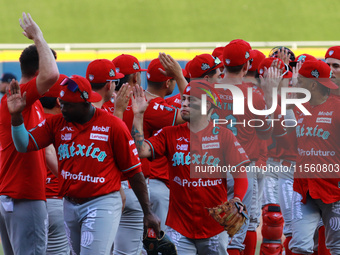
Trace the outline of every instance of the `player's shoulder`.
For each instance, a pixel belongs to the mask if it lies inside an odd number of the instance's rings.
[[[96,108],[96,118],[101,121],[107,123],[114,125],[118,123],[124,123],[123,120],[122,120],[114,115],[110,112],[109,112],[104,109],[102,109]]]
[[[149,104],[145,113],[147,115],[151,113],[151,112],[157,114],[155,113],[163,114],[161,113],[171,112],[175,112],[177,109],[166,102],[164,98],[158,97],[153,99],[152,99]]]

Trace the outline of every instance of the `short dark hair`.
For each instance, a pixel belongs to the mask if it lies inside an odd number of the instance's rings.
[[[207,76],[211,77],[216,74],[217,70],[216,72],[216,69],[214,69],[210,71],[205,73],[200,77],[198,78],[204,78],[204,76],[209,75]]]
[[[149,80],[147,81],[148,85],[149,86],[156,89],[160,89],[165,82],[166,81],[161,82],[157,82],[149,81]]]
[[[91,83],[91,86],[92,90],[96,91],[101,89],[105,86],[107,82],[103,82],[105,83]]]
[[[228,73],[232,73],[236,74],[240,73],[246,63],[241,65],[235,66],[225,66],[226,69]]]
[[[132,78],[133,74],[128,74],[126,75],[122,78],[120,79],[118,84],[116,85],[115,90],[118,91],[119,91],[119,90],[123,84],[129,82],[131,76]]]
[[[19,59],[21,68],[22,76],[26,77],[30,77],[34,76],[39,69],[39,57],[36,45],[33,44],[24,49],[21,54]],[[56,52],[52,49],[51,50],[56,60],[57,56]]]
[[[57,98],[55,97],[42,97],[39,99],[43,107],[49,109],[53,109],[56,105]]]

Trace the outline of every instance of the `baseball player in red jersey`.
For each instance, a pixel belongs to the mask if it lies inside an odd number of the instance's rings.
[[[258,212],[261,205],[258,199],[258,188],[257,175],[255,166],[255,162],[259,159],[260,155],[258,147],[253,145],[258,143],[260,139],[267,139],[271,136],[272,130],[271,124],[266,121],[272,116],[260,116],[252,113],[247,105],[248,89],[252,85],[243,82],[243,78],[249,69],[250,51],[251,49],[250,44],[242,40],[238,39],[230,42],[225,48],[223,54],[223,62],[226,71],[224,79],[220,82],[223,84],[234,84],[238,91],[241,90],[245,97],[244,102],[244,115],[233,115],[233,103],[235,100],[230,90],[217,89],[222,102],[221,109],[216,109],[216,112],[211,115],[212,119],[226,119],[228,122],[227,126],[234,134],[246,152],[249,158],[252,162],[249,166],[247,173],[248,177],[248,190],[243,201],[247,207],[250,218],[246,223],[239,233],[234,236],[229,246],[228,251],[229,254],[239,254],[240,250],[245,249],[243,244],[247,231],[255,231],[259,223]],[[254,108],[260,110],[266,109],[266,103],[262,95],[257,92],[252,90]],[[262,124],[255,128],[246,124],[253,119],[259,119]],[[265,89],[265,98],[268,102],[267,104],[271,106],[271,90]],[[228,180],[228,196],[232,198],[232,191],[233,181],[230,177]],[[270,87],[264,85],[264,88]]]
[[[208,54],[200,54],[202,55],[197,55],[190,63],[188,70],[190,77],[191,80],[196,79],[204,79],[213,84],[219,82],[221,78],[221,74],[220,67],[223,67],[223,64],[221,60],[217,57],[213,57],[212,55]]]
[[[175,95],[167,98],[165,100],[168,104],[178,109],[182,108],[181,107],[181,94],[179,93]],[[183,71],[184,78],[185,78],[187,82],[191,82],[190,81],[189,67],[192,60],[191,60],[186,63],[185,68]]]
[[[133,116],[130,97],[125,95],[123,99],[129,104],[122,108],[128,107],[123,113],[120,109],[120,93],[130,92],[125,83],[127,80],[133,86],[133,81],[137,81],[140,82],[140,67],[137,59],[130,55],[123,54],[116,58],[120,61],[96,60],[90,63],[87,69],[86,78],[90,81],[93,90],[102,95],[102,97],[107,99],[94,104],[98,108],[102,107],[116,116],[121,118],[127,125],[129,130],[132,128]],[[143,225],[143,211],[137,198],[130,186],[126,177],[125,177],[121,183],[123,192],[126,199],[116,236],[114,243],[114,249],[113,254],[140,254],[142,247]],[[122,79],[116,84],[120,84],[119,89],[115,98],[114,103],[110,100],[113,92],[117,86],[108,87],[107,79],[116,79],[118,78]],[[128,75],[129,70],[134,70]]]
[[[257,70],[260,63],[265,57],[263,53],[257,50],[250,50],[250,55],[251,61],[248,71],[245,76],[243,80],[253,86],[254,90],[258,91],[262,94],[264,93],[260,88],[260,80],[257,76],[258,74]],[[247,233],[244,242],[245,248],[243,252],[244,254],[248,254],[250,255],[255,254],[257,242],[257,231],[247,231]],[[260,149],[260,154],[259,158],[255,163],[258,168],[261,169],[266,165],[267,157],[267,140],[261,140],[257,143]],[[258,198],[260,202],[262,200],[263,190],[263,172],[258,171],[257,174]],[[259,216],[256,217],[259,218],[261,214],[261,210],[260,206],[256,208],[259,210],[255,213]]]
[[[64,225],[63,208],[63,203],[62,196],[59,195],[59,187],[57,175],[58,175],[58,169],[56,151],[52,144],[45,148],[46,155],[51,154],[47,159],[53,159],[46,161],[46,169],[47,173],[46,182],[46,204],[48,215],[48,241],[46,254],[49,255],[58,254],[66,255],[70,254],[70,251]],[[60,82],[68,76],[60,74],[58,80],[40,100],[45,114],[45,118],[61,113],[59,103],[57,100],[61,89]]]
[[[170,202],[166,225],[168,226],[167,233],[177,247],[178,254],[192,255],[201,254],[228,254],[226,250],[228,234],[209,216],[206,208],[227,200],[226,172],[215,175],[196,173],[196,178],[191,178],[196,168],[212,165],[226,166],[230,165],[235,167],[234,175],[235,179],[235,197],[242,199],[246,191],[247,185],[246,173],[238,170],[249,163],[249,159],[231,131],[222,127],[218,129],[214,127],[208,115],[201,115],[201,95],[208,91],[207,108],[208,112],[212,111],[217,105],[217,94],[209,83],[203,81],[191,81],[184,91],[182,101],[181,116],[187,123],[172,127],[166,127],[158,131],[154,136],[144,140],[143,125],[143,113],[146,109],[143,90],[135,91],[136,99],[141,98],[139,106],[134,106],[135,117],[134,121],[135,133],[135,141],[141,157],[156,158],[165,154],[168,159],[170,187]],[[209,142],[209,137],[214,137],[214,142]]]
[[[26,154],[22,154],[17,152],[11,138],[11,129],[10,116],[8,112],[8,99],[6,95],[1,99],[0,114],[0,141],[1,145],[0,180],[0,197],[2,206],[0,208],[0,228],[2,243],[5,254],[44,254],[46,251],[48,218],[47,217],[45,187],[46,175],[45,156],[44,151],[34,152]],[[21,90],[26,94],[26,106],[23,113],[23,120],[28,128],[33,128],[44,119],[44,115],[42,107],[38,99],[57,81],[59,73],[53,52],[48,46],[39,27],[33,20],[30,15],[23,13],[23,17],[20,21],[20,25],[24,31],[23,34],[34,42],[34,44],[24,49],[19,59],[21,67],[22,76],[20,83]]]
[[[91,90],[91,84],[81,76],[74,75],[61,82],[62,89],[60,93],[60,100],[62,115],[53,116],[40,123],[37,127],[27,132],[22,121],[21,113],[25,100],[25,96],[21,97],[19,88],[13,83],[8,93],[9,99],[8,108],[12,118],[13,139],[17,149],[22,152],[38,150],[52,143],[57,149],[59,173],[60,193],[64,198],[64,215],[66,230],[69,240],[72,254],[109,254],[117,230],[122,209],[122,204],[119,192],[121,174],[128,176],[131,185],[139,199],[143,209],[145,227],[155,229],[156,234],[159,235],[159,219],[151,212],[147,189],[141,169],[137,150],[126,126],[121,120],[103,110],[95,108],[91,103],[101,101],[101,96]]]
[[[334,82],[338,85],[340,85],[340,46],[333,46],[328,49],[325,55],[325,61],[330,67],[332,71],[332,77]],[[335,96],[335,97],[339,99],[340,97],[340,90],[339,88],[337,89],[331,90],[331,94]]]
[[[182,123],[184,122],[179,114],[177,109],[171,106],[165,102],[164,97],[171,94],[177,82],[180,93],[182,93],[187,83],[183,75],[182,69],[178,63],[173,59],[171,57],[161,53],[158,58],[151,61],[147,70],[147,79],[148,85],[145,91],[146,99],[150,101],[150,103],[144,114],[144,127],[145,137],[148,138],[160,129],[166,126],[171,126]],[[169,195],[169,179],[167,161],[166,157],[161,157],[149,163],[150,165],[150,178],[149,182],[150,192],[150,199],[153,211],[161,220],[161,228],[165,230],[165,222],[168,211]]]
[[[143,212],[136,196],[133,192],[129,183],[126,179],[122,179],[122,187],[126,195],[126,202],[119,225],[116,237],[114,241],[114,250],[113,254],[140,254],[143,246],[142,242],[143,232]],[[122,84],[127,83],[132,88],[138,84],[141,84],[141,72],[145,71],[147,70],[141,68],[138,59],[131,55],[123,54],[112,60],[112,61],[116,67],[116,71],[124,74],[125,76],[120,81],[116,89],[119,94],[123,89]],[[131,100],[130,100],[123,114],[123,120],[126,124],[129,130],[132,130],[133,114],[131,106]],[[146,179],[147,187],[148,185],[149,172],[147,159],[141,159],[143,173]],[[117,102],[115,99],[114,103],[110,102],[105,105],[111,104],[116,111],[117,107]]]
[[[299,156],[294,177],[293,210],[292,238],[289,244],[289,247],[293,254],[311,254],[313,251],[313,235],[321,217],[325,226],[326,244],[331,254],[340,254],[340,237],[339,226],[340,214],[339,161],[340,163],[339,150],[340,137],[338,134],[338,129],[340,122],[340,114],[335,109],[340,106],[339,100],[332,96],[329,96],[330,89],[337,89],[337,85],[331,81],[331,69],[327,64],[321,61],[307,61],[303,63],[298,76],[298,86],[309,90],[311,94],[311,99],[305,106],[312,115],[305,115],[301,114],[297,118],[296,136]]]

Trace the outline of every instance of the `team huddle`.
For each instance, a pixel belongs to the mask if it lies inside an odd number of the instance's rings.
[[[47,44],[39,27],[28,14],[23,13],[20,23],[24,35],[35,43],[23,50],[19,60],[22,76],[19,82],[14,79],[6,86],[6,94],[2,97],[0,107],[0,232],[4,254],[70,254],[74,255],[113,254],[177,254],[184,255],[255,254],[257,242],[257,229],[262,221],[260,255],[299,254],[340,254],[340,152],[339,148],[340,106],[340,46],[333,46],[327,50],[324,61],[307,54],[296,56],[289,48],[275,47],[267,57],[244,40],[236,39],[208,54],[198,55],[187,63],[184,70],[170,55],[163,53],[151,61],[147,69],[141,69],[138,58],[124,53],[112,60],[96,59],[88,65],[85,77],[77,75],[67,76],[59,73],[56,61],[57,55]],[[141,85],[141,73],[146,71],[147,85],[144,91]],[[229,220],[236,215],[241,223]],[[169,97],[177,87],[179,91],[177,95]],[[223,216],[223,209],[229,210],[227,215]]]

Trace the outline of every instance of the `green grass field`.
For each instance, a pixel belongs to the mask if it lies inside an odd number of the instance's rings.
[[[241,1],[223,0],[208,1],[198,0],[99,0],[95,1],[89,0],[0,0],[0,14],[1,30],[0,43],[28,43],[27,39],[22,36],[18,20],[23,11],[30,12],[43,31],[46,39],[50,43],[80,43],[101,42],[105,43],[120,42],[203,42],[214,41],[225,42],[237,38],[242,38],[248,41],[321,41],[338,40],[337,29],[340,19],[338,12],[340,8],[340,1],[332,0],[288,0],[284,1],[274,0],[245,0]]]

